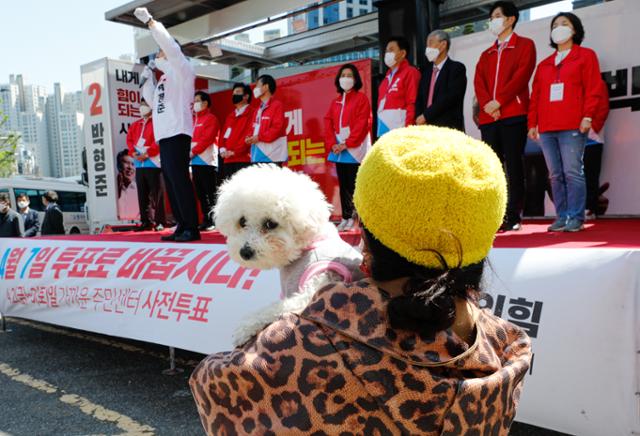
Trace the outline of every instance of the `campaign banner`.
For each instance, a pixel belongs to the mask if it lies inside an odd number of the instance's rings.
[[[81,71],[85,145],[87,161],[87,170],[89,182],[89,188],[87,196],[88,206],[92,223],[112,219],[113,209],[113,193],[116,188],[116,178],[113,169],[115,164],[112,143],[111,117],[109,108],[110,102],[107,89],[108,59],[104,58],[82,66]]]
[[[531,338],[534,354],[517,415],[519,421],[572,434],[590,436],[634,434],[640,430],[640,256],[640,250],[610,249],[536,249],[495,249],[490,253],[480,306],[524,329]],[[151,244],[147,243],[9,239],[0,239],[0,310],[4,315],[18,317],[105,334],[171,346],[207,354],[232,349],[231,333],[249,314],[279,300],[280,291],[278,270],[262,271],[242,268],[230,260],[223,244]]]
[[[334,81],[341,66],[339,65],[276,79],[277,87],[275,97],[283,103],[287,120],[288,161],[287,166],[295,171],[304,172],[320,185],[329,202],[334,206],[333,216],[341,216],[339,187],[335,165],[327,161],[328,151],[324,138],[324,118],[333,100],[338,96]],[[211,94],[212,102],[212,111],[222,124],[233,108],[231,101],[231,89]],[[371,100],[372,80],[371,82],[372,63],[370,59],[353,62],[360,74],[363,82],[362,92]],[[252,104],[259,105],[258,100],[253,99]]]
[[[585,162],[585,167],[592,166],[588,171],[595,171],[601,168],[600,185],[603,189],[608,182],[609,188],[603,194],[602,203],[607,215],[640,215],[640,174],[637,170],[640,166],[640,64],[640,50],[632,48],[640,36],[640,11],[637,0],[616,0],[572,11],[582,20],[586,35],[583,46],[593,49],[598,57],[602,75],[609,89],[611,111],[601,135],[604,143],[602,159],[595,158],[593,162]],[[495,42],[495,37],[487,31],[457,37],[452,42],[451,58],[466,64],[468,85],[465,97],[465,107],[466,132],[472,136],[480,138],[480,132],[473,120],[474,79],[476,66],[481,53]],[[554,52],[550,45],[550,26],[552,17],[528,22],[519,22],[515,30],[517,34],[531,39],[535,42],[538,64]],[[542,165],[541,171],[546,171],[539,146],[530,140],[524,168]],[[546,207],[543,203],[540,208],[549,216],[554,214],[553,207],[547,196]],[[544,204],[545,175],[534,179],[542,184],[542,200]],[[528,191],[533,180],[527,179]]]
[[[232,330],[252,311],[278,300],[280,293],[278,271],[264,272],[243,268],[231,261],[223,245],[193,244],[187,247],[174,244],[59,240],[4,239],[0,243],[0,311],[5,315],[25,318],[110,335],[145,341],[203,353],[232,349]]]
[[[135,221],[140,219],[140,214],[137,196],[137,188],[135,174],[135,166],[133,157],[129,156],[126,140],[128,130],[131,124],[141,118],[139,109],[141,100],[140,75],[144,66],[140,64],[135,64],[130,62],[108,59],[108,66],[107,85],[112,131],[111,135],[113,151],[115,158],[117,209],[118,220],[129,221]]]

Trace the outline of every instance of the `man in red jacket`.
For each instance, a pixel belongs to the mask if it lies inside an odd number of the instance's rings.
[[[501,231],[517,230],[521,228],[521,217],[524,201],[524,179],[523,158],[527,135],[527,118],[529,99],[529,82],[535,68],[536,54],[534,42],[530,39],[522,37],[513,32],[519,17],[519,11],[511,1],[498,1],[491,6],[489,30],[499,38],[493,45],[483,52],[477,64],[474,84],[476,96],[480,107],[479,120],[482,140],[490,145],[506,166],[508,186],[508,200],[506,213]]]
[[[276,91],[276,81],[271,75],[262,75],[258,79],[253,92],[254,97],[261,100],[260,105],[255,117],[253,135],[245,139],[246,143],[251,145],[251,162],[256,163],[274,163],[281,165],[288,161],[288,146],[286,134],[286,129],[287,125],[284,114],[284,105],[273,97]]]
[[[235,108],[227,117],[223,127],[220,131],[220,137],[219,141],[220,149],[220,155],[224,160],[224,178],[227,179],[240,170],[251,165],[250,151],[251,145],[246,143],[245,139],[253,134],[253,124],[255,117],[255,112],[250,104],[251,100],[251,89],[248,85],[241,83],[237,83],[233,85],[232,96],[232,101]]]
[[[195,93],[193,130],[190,155],[193,180],[203,216],[202,222],[199,226],[200,231],[210,231],[215,228],[211,214],[215,205],[216,189],[216,175],[218,164],[218,143],[220,127],[217,118],[210,112],[211,98],[206,92],[200,91]]]
[[[412,66],[406,58],[410,50],[410,45],[407,39],[403,37],[391,37],[387,42],[384,60],[385,64],[389,69],[385,77],[379,85],[377,108],[377,138],[391,130],[415,124],[415,106],[418,94],[420,75],[419,70]]]
[[[134,122],[129,128],[126,139],[129,155],[134,159],[136,183],[141,225],[137,230],[141,231],[154,229],[161,230],[165,224],[164,193],[164,186],[162,182],[161,165],[158,145],[155,140],[153,128],[152,110],[143,98],[140,105],[140,111],[142,118]]]

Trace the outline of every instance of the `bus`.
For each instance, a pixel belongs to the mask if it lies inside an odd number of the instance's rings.
[[[10,178],[0,178],[0,192],[4,192],[9,194],[12,209],[17,210],[17,195],[26,194],[30,201],[30,208],[38,212],[41,224],[44,217],[45,208],[41,199],[46,191],[54,190],[59,196],[58,204],[63,213],[65,234],[89,234],[89,229],[86,210],[87,187],[71,180],[63,180],[52,178],[15,176]]]

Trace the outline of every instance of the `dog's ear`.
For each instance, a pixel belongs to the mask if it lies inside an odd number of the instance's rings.
[[[318,185],[307,176],[301,173],[297,193],[298,194],[289,199],[289,210],[291,222],[290,223],[294,233],[294,237],[298,245],[302,247],[311,243],[316,237],[322,233],[324,226],[326,226],[329,220],[332,207],[326,200],[325,196],[320,190]]]

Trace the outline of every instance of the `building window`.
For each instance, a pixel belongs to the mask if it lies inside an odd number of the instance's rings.
[[[367,6],[368,6],[368,0],[361,0],[359,1],[360,5]]]
[[[353,16],[353,8],[351,7],[347,7],[347,18],[352,18]]]

